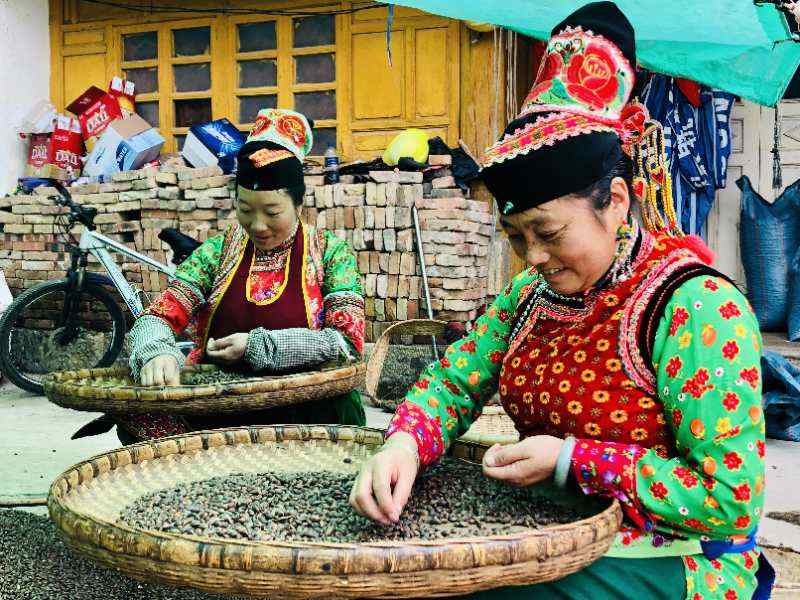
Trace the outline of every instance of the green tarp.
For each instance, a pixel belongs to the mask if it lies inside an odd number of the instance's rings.
[[[800,62],[800,43],[786,40],[791,36],[784,16],[771,4],[756,6],[752,0],[616,0],[617,4],[633,23],[637,36],[637,55],[641,66],[655,72],[688,78],[732,93],[763,105],[774,106],[782,96]],[[388,0],[393,3],[448,17],[499,25],[539,39],[547,39],[552,28],[566,16],[588,2],[580,0]]]

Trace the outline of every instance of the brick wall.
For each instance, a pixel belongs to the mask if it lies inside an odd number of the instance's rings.
[[[492,234],[492,216],[488,204],[467,198],[448,175],[423,183],[421,173],[374,172],[368,183],[345,183],[324,186],[322,174],[308,175],[302,216],[305,221],[333,231],[352,245],[365,281],[368,341],[373,341],[393,321],[427,316],[412,219],[412,205],[418,210],[434,316],[447,320],[470,321],[487,297],[488,265]],[[163,263],[169,260],[169,248],[156,237],[161,229],[172,226],[202,241],[214,235],[235,221],[233,180],[214,167],[203,169],[163,166],[159,168],[117,173],[110,183],[71,187],[74,201],[98,209],[97,230]],[[54,190],[38,188],[33,195],[0,198],[0,265],[14,294],[40,282],[63,276],[70,260],[55,222],[67,212],[47,197]],[[137,263],[122,263],[124,257],[116,256],[128,280],[153,295],[165,287],[167,278]],[[72,230],[77,239],[80,235],[80,226]],[[99,271],[99,266],[91,259],[90,267]]]

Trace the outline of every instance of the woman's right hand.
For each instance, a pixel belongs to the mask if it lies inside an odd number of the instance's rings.
[[[180,385],[180,368],[177,359],[171,355],[163,354],[155,357],[146,363],[141,370],[140,375],[140,381],[143,386],[175,386]]]
[[[412,436],[404,432],[397,432],[389,438],[380,451],[367,461],[363,466],[357,477],[349,498],[350,505],[360,514],[385,525],[389,525],[398,521],[410,495],[419,467],[418,453],[416,442]]]

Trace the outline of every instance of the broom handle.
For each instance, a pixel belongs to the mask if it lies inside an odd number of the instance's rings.
[[[412,205],[412,213],[415,231],[418,257],[422,276],[424,295],[425,296],[428,319],[433,321],[433,312],[431,306],[430,292],[428,283],[425,257],[421,237],[418,214],[416,204]],[[435,336],[431,336],[431,340],[433,353],[435,360],[439,360],[439,355],[437,346]]]

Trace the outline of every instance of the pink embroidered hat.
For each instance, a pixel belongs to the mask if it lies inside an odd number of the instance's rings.
[[[520,212],[562,196],[583,190],[607,174],[626,150],[630,156],[628,128],[642,132],[647,113],[639,103],[629,104],[635,81],[635,40],[633,26],[614,3],[605,1],[588,4],[574,12],[553,29],[536,81],[524,102],[520,114],[507,127],[501,139],[486,150],[481,161],[483,179],[497,201],[503,215]]]

